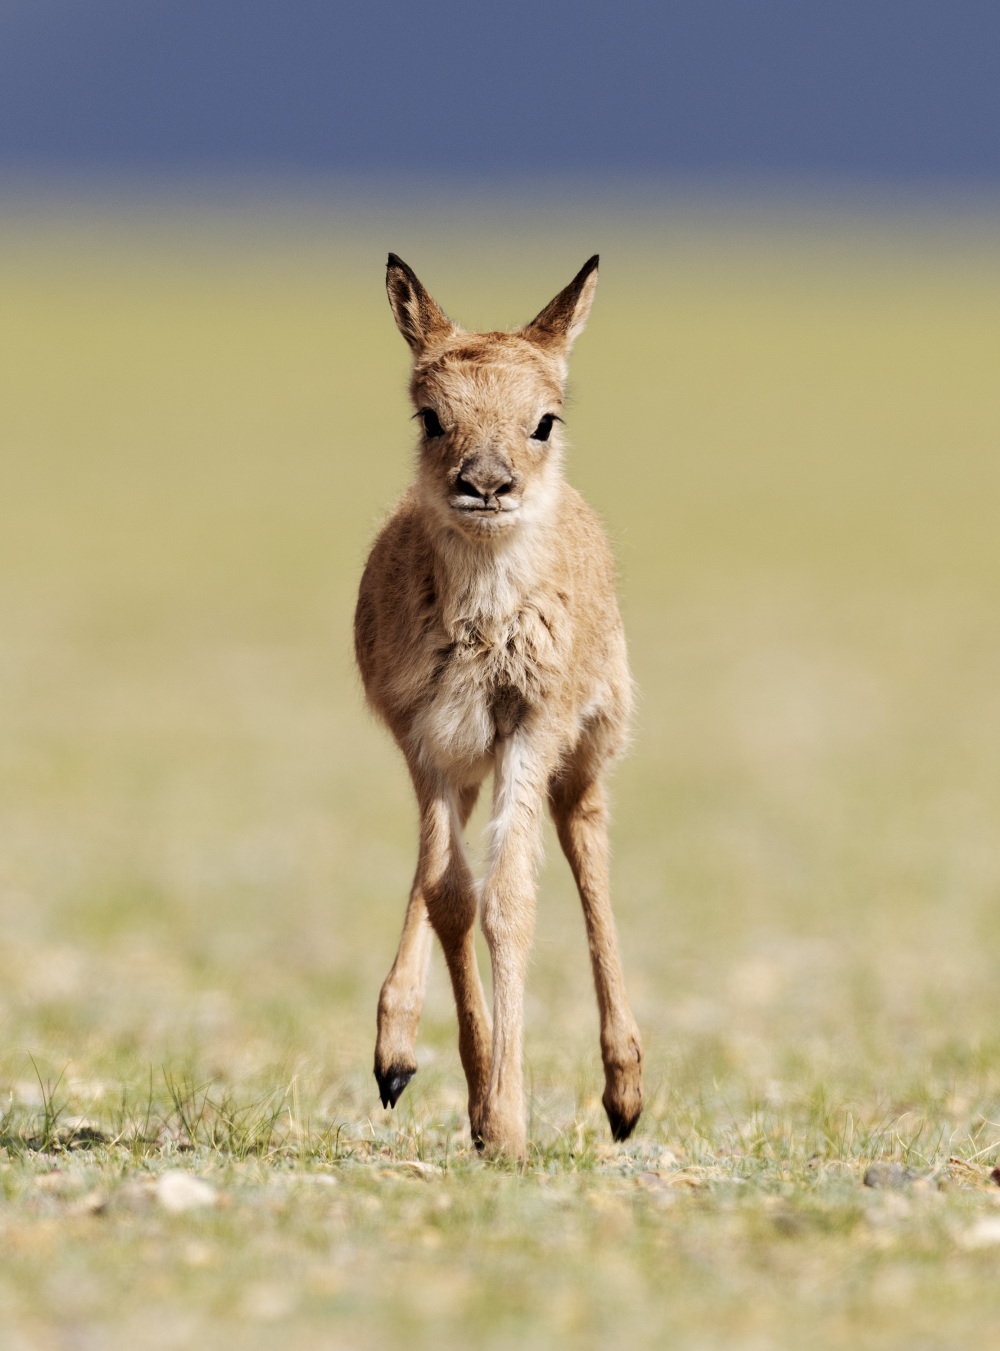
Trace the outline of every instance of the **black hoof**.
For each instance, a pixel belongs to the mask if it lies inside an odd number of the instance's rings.
[[[416,1071],[412,1069],[399,1066],[392,1066],[383,1074],[376,1068],[374,1072],[378,1085],[382,1106],[394,1108],[399,1098]]]
[[[608,1118],[613,1139],[617,1142],[625,1141],[631,1135],[638,1121],[640,1113],[627,1117],[610,1108],[605,1103],[605,1108]]]

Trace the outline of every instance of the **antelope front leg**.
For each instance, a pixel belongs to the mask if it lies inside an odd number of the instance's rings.
[[[491,867],[483,886],[481,918],[491,957],[493,980],[493,1039],[489,1085],[481,1127],[482,1144],[490,1154],[523,1157],[526,1152],[526,1129],[522,1063],[524,985],[535,914],[535,872],[540,853],[544,775],[525,738],[518,734],[499,743],[495,761]]]
[[[383,1107],[393,1107],[417,1070],[415,1045],[433,936],[418,875],[414,882],[408,902],[401,940],[392,968],[381,989],[378,1006],[377,1023],[378,1027],[374,1071]]]
[[[401,939],[393,966],[382,987],[378,1003],[377,1034],[374,1071],[383,1107],[393,1107],[417,1070],[415,1046],[433,937],[433,932],[420,882],[419,867],[408,901]],[[459,824],[464,830],[480,790],[476,787],[461,792],[458,804]]]
[[[641,1071],[642,1051],[640,1033],[628,1006],[609,896],[607,827],[607,813],[602,785],[597,779],[582,783],[570,779],[554,786],[549,799],[560,843],[575,876],[584,912],[601,1024],[601,1046],[606,1082],[603,1101],[614,1139],[623,1141],[630,1135],[641,1113],[643,1100]]]

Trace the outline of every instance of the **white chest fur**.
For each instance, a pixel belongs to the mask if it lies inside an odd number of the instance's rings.
[[[422,758],[453,776],[467,766],[471,776],[482,773],[483,762],[491,757],[498,741],[510,736],[540,702],[555,665],[552,619],[546,612],[551,608],[542,597],[526,549],[516,548],[471,558],[465,550],[442,561],[439,658],[429,698],[415,720],[412,732]]]

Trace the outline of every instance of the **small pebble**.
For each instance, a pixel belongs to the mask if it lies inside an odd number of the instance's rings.
[[[864,1175],[863,1181],[865,1186],[878,1189],[903,1189],[917,1180],[918,1175],[908,1169],[903,1168],[902,1164],[879,1161],[870,1165]]]
[[[162,1207],[173,1214],[199,1208],[214,1206],[218,1200],[218,1194],[215,1188],[207,1182],[191,1173],[180,1170],[172,1170],[161,1175],[156,1186],[156,1197]]]
[[[963,1248],[971,1250],[1000,1245],[1000,1217],[990,1216],[981,1219],[959,1236],[958,1241]]]

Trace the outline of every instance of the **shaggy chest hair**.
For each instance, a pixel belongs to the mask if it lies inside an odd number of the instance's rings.
[[[428,629],[428,669],[423,706],[414,723],[413,736],[422,746],[423,754],[441,769],[470,762],[478,766],[492,753],[498,739],[508,737],[543,710],[559,674],[559,599],[539,586],[525,549],[515,549],[503,557],[440,559],[437,594],[441,599],[433,608]]]

